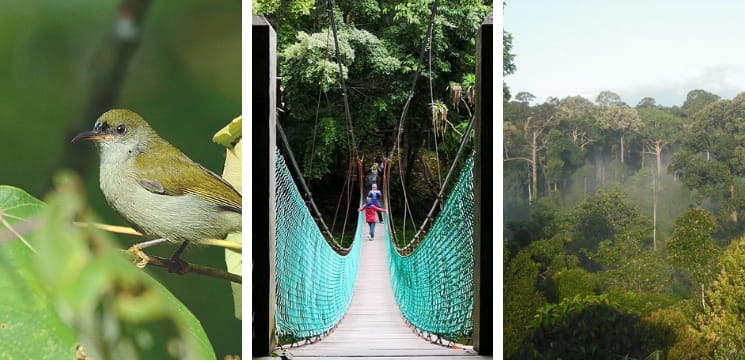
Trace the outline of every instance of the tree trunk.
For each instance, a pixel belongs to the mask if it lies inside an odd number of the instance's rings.
[[[533,194],[532,191],[532,184],[530,175],[529,173],[529,178],[528,195],[528,204],[531,205],[532,203]],[[529,167],[531,166],[529,163]]]
[[[620,157],[621,163],[624,164],[624,141],[625,133],[622,133],[620,139],[620,147],[621,145],[620,153],[621,151]]]
[[[657,215],[657,180],[658,182],[657,176],[659,175],[659,171],[658,173],[654,175],[653,180],[653,250],[656,250],[656,235]]]
[[[660,142],[661,141],[656,141],[655,146],[656,159],[657,169],[657,174],[658,178],[660,173],[661,174],[662,167],[661,158],[662,146]]]
[[[538,143],[537,145],[538,132],[533,132],[532,137],[531,150],[532,172],[532,198],[530,203],[537,198],[537,165],[537,161]]]
[[[731,220],[734,222],[738,222],[738,216],[737,209],[735,201],[736,196],[734,184],[730,184],[730,190],[731,198],[734,207],[731,214]]]
[[[586,175],[583,179],[583,200],[585,200],[587,196],[587,177]]]
[[[704,312],[706,311],[705,298],[705,287],[704,283],[701,283],[701,298],[703,310]]]
[[[644,168],[645,164],[645,152],[643,149],[640,153],[641,159],[641,168]]]

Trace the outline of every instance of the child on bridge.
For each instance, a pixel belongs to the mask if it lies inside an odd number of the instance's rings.
[[[382,195],[381,191],[377,189],[377,184],[372,184],[371,186],[371,190],[369,191],[367,195],[367,199],[372,200],[373,204],[374,205],[380,208],[382,208],[381,202],[380,201],[382,197]],[[383,221],[382,215],[381,213],[379,222],[382,223]]]
[[[380,212],[386,212],[386,210],[379,207],[374,204],[372,198],[368,197],[366,201],[366,204],[359,208],[358,211],[364,211],[366,221],[369,225],[370,229],[368,237],[369,242],[373,240],[375,230],[375,226],[378,220],[377,213]]]

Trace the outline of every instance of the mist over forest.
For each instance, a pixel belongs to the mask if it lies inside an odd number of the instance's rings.
[[[513,359],[575,359],[598,358],[735,359],[745,354],[745,257],[745,92],[729,100],[702,89],[690,90],[683,104],[668,107],[659,105],[649,96],[634,104],[625,104],[614,91],[601,91],[593,100],[582,97],[550,98],[539,104],[529,92],[510,94],[505,86],[504,101],[503,197],[504,215],[504,356]]]

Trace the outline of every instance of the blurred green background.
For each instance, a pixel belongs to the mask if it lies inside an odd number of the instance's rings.
[[[92,144],[80,143],[70,144],[69,128],[90,129],[99,114],[93,117],[84,115],[92,95],[92,83],[102,64],[113,61],[114,28],[123,0],[1,0],[0,5],[0,166],[0,183],[19,187],[41,199],[49,189],[51,176],[56,169],[71,166],[64,155],[83,150],[74,158],[87,166],[81,175],[85,182],[91,207],[110,224],[124,224],[105,202],[98,186],[98,157]],[[112,107],[131,109],[143,116],[159,134],[196,161],[218,173],[222,172],[225,148],[211,142],[211,136],[241,112],[241,2],[236,0],[144,1],[146,8],[138,45],[120,82],[120,92]],[[230,285],[226,282],[194,275],[178,276],[157,268],[148,270],[188,306],[201,321],[219,357],[241,353],[241,324],[234,316]],[[184,256],[186,261],[224,269],[224,252],[214,248],[191,248]],[[148,253],[167,256],[175,247],[164,246]],[[123,247],[136,243],[138,238],[120,236]]]

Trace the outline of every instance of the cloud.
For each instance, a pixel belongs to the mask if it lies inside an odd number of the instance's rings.
[[[643,97],[653,97],[659,105],[670,106],[676,105],[681,107],[689,91],[696,89],[702,89],[715,94],[723,98],[732,98],[739,93],[745,91],[745,70],[742,66],[734,64],[724,64],[706,68],[700,71],[692,73],[688,76],[683,76],[677,79],[664,79],[655,83],[629,87],[618,91],[619,95],[630,105],[634,107]]]

